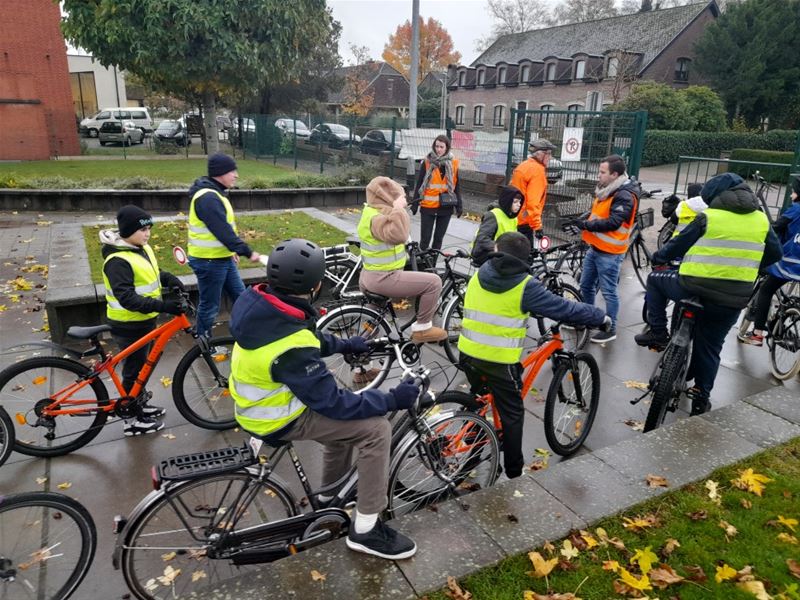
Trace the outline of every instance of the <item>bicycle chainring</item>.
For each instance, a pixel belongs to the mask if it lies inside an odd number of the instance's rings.
[[[136,399],[129,397],[124,397],[117,400],[114,409],[114,414],[118,417],[124,419],[130,419],[139,416],[141,409],[140,404]]]
[[[331,513],[323,515],[311,522],[305,530],[302,536],[301,540],[307,539],[321,532],[328,532],[329,535],[325,541],[336,539],[347,533],[350,525],[350,520],[344,512],[340,513]]]

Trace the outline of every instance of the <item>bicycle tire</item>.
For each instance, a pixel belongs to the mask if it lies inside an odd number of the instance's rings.
[[[564,348],[570,351],[576,351],[580,350],[585,346],[589,339],[590,333],[589,329],[585,327],[570,327],[561,328],[561,332]],[[554,280],[554,284],[548,285],[548,290],[556,295],[575,302],[581,302],[582,298],[579,290],[570,284],[558,280]],[[542,317],[536,317],[537,325],[540,336],[544,335],[552,324],[553,322]]]
[[[14,417],[15,435],[14,450],[28,456],[49,457],[65,455],[86,445],[96,437],[108,419],[108,412],[98,411],[92,416],[73,417],[68,415],[51,417],[49,422],[59,429],[66,429],[67,434],[56,430],[54,440],[47,440],[44,432],[48,430],[42,425],[34,425],[38,419],[34,410],[37,404],[43,403],[49,396],[90,373],[90,368],[73,360],[57,357],[34,357],[9,366],[0,375],[0,395],[3,399],[3,407]],[[95,378],[79,392],[81,400],[88,400],[88,390],[92,390],[94,396],[92,400],[99,408],[109,404],[108,393],[101,379]],[[24,416],[26,424],[19,424],[19,415]],[[33,393],[32,397],[24,397],[25,392]],[[65,437],[71,440],[61,442]]]
[[[639,234],[629,248],[628,253],[632,263],[636,277],[644,290],[647,290],[647,279],[649,274],[652,270],[652,255],[646,246],[643,237]]]
[[[774,322],[768,340],[770,359],[770,366],[773,376],[782,381],[790,379],[800,371],[800,312],[793,307],[784,311]]]
[[[90,514],[80,503],[65,495],[51,492],[28,492],[0,497],[0,557],[4,570],[15,570],[13,580],[0,579],[0,597],[18,600],[65,600],[73,594],[87,574],[95,555],[97,544],[97,534],[95,524]],[[43,563],[47,568],[40,568]]]
[[[208,538],[220,533],[294,516],[298,513],[290,493],[281,485],[269,480],[261,482],[250,503],[240,508],[238,521],[229,528],[225,515],[229,512],[240,492],[256,475],[248,471],[217,475],[183,482],[165,492],[154,494],[148,505],[128,524],[119,559],[119,564],[128,587],[138,600],[164,600],[176,597],[205,597],[219,582],[237,575],[263,569],[263,564],[235,566],[229,558],[209,558],[208,551],[212,546]],[[181,572],[171,580],[161,579],[176,571]],[[259,542],[251,542],[250,548]],[[170,566],[173,571],[165,572]]]
[[[598,410],[601,386],[599,368],[593,356],[587,353],[579,353],[573,358],[578,367],[573,369],[573,360],[566,358],[557,359],[555,370],[546,397],[544,419],[544,431],[549,446],[557,454],[564,456],[571,456],[580,449],[590,432]],[[575,384],[576,374],[580,385]]]
[[[657,240],[657,249],[661,250],[660,249],[669,242],[672,238],[677,225],[673,221],[668,219],[661,228],[658,233]]]
[[[393,353],[374,357],[370,354],[362,358],[352,355],[335,354],[322,359],[340,386],[356,392],[379,387],[386,378],[393,362]],[[359,305],[345,305],[332,310],[319,320],[316,328],[318,332],[333,334],[339,338],[346,339],[357,335],[369,339],[387,336],[393,331],[390,326],[379,313],[368,307]],[[363,384],[354,381],[358,373],[371,372],[375,375],[373,379]]]
[[[193,346],[180,360],[173,375],[172,390],[173,401],[180,414],[189,422],[201,428],[212,430],[226,430],[236,427],[234,404],[228,389],[234,339],[230,336],[209,339],[209,346],[213,351],[207,358],[203,353],[200,345]],[[218,382],[210,367],[209,359],[223,379],[223,383]]]
[[[8,458],[13,450],[15,435],[13,421],[6,411],[0,405],[0,466],[2,466]]]
[[[668,407],[673,399],[676,387],[682,379],[688,366],[688,351],[686,347],[670,344],[665,351],[662,360],[662,367],[654,389],[651,404],[645,422],[643,431],[648,432],[658,428],[664,421]]]
[[[477,414],[467,411],[455,413],[446,413],[429,419],[427,425],[433,435],[421,436],[415,431],[410,431],[398,445],[398,450],[394,452],[389,477],[387,516],[393,518],[445,500],[452,496],[452,487],[460,493],[484,489],[493,485],[499,475],[500,455],[499,443],[493,426]]]
[[[463,297],[456,295],[450,301],[444,311],[442,321],[443,327],[449,335],[442,344],[444,348],[445,353],[452,364],[457,365],[459,361],[460,354],[458,350],[458,341],[462,328],[462,323],[464,311]]]

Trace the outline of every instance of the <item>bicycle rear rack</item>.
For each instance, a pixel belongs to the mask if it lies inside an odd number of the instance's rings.
[[[157,468],[158,476],[160,481],[177,481],[191,479],[201,476],[218,474],[237,470],[255,464],[258,460],[248,445],[244,444],[240,447],[231,447],[194,453],[172,457],[161,461]]]

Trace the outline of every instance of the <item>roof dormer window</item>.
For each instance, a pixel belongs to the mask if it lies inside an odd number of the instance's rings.
[[[579,80],[585,78],[586,60],[581,59],[576,61],[575,66],[575,73],[574,78]]]
[[[479,69],[477,73],[477,85],[484,85],[485,83],[485,69]]]
[[[507,71],[506,67],[502,67],[498,68],[498,83],[503,84],[506,82],[506,75]]]
[[[551,82],[555,80],[556,74],[556,63],[551,63],[546,66],[545,75],[545,81]]]

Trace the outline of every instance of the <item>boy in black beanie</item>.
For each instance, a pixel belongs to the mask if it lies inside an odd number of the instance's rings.
[[[122,206],[117,215],[118,230],[101,230],[100,235],[104,260],[103,269],[103,279],[106,290],[107,316],[113,338],[121,351],[154,330],[158,313],[181,314],[181,302],[175,299],[162,300],[162,288],[183,287],[179,279],[168,272],[160,271],[154,253],[148,244],[153,218],[136,205]],[[141,414],[134,418],[125,419],[124,432],[126,436],[140,435],[161,430],[165,426],[156,419],[165,414],[165,409],[147,404],[152,392],[144,391],[145,401],[141,407]],[[152,345],[148,344],[130,355],[123,362],[122,383],[127,392],[131,389]]]
[[[495,241],[504,233],[517,230],[517,223],[516,219],[524,200],[522,192],[514,186],[506,186],[501,188],[499,196],[498,204],[490,204],[489,209],[483,216],[473,244],[472,253],[472,258],[475,265],[479,266],[483,264],[491,253],[495,251]]]

